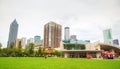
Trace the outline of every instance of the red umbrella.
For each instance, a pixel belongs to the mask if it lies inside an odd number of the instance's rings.
[[[103,56],[105,53],[106,52],[102,52]]]
[[[110,51],[109,53],[108,51],[107,55],[111,55]]]
[[[107,53],[108,52],[104,52],[105,56]]]
[[[91,55],[87,55],[87,58],[90,59],[93,57]]]
[[[108,54],[112,55],[115,53],[111,52]]]
[[[109,53],[108,51],[107,56],[110,57],[111,55],[110,51]]]
[[[114,57],[115,55],[115,53],[111,52],[110,51],[110,55]]]
[[[104,55],[107,55],[108,52],[105,51],[101,53]]]

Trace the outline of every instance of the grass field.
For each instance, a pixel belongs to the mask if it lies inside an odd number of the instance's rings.
[[[90,59],[75,58],[50,58],[44,59],[46,58],[32,57],[23,57],[19,58],[13,57],[0,57],[0,69],[120,69],[120,59],[108,60],[101,60],[91,59],[89,60]]]

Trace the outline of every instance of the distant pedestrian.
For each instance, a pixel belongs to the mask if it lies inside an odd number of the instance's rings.
[[[47,58],[46,54],[45,56],[44,56],[46,60]]]

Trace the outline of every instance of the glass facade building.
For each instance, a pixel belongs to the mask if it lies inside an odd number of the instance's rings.
[[[85,50],[85,44],[89,44],[89,42],[87,42],[80,40],[69,40],[69,42],[67,42],[64,40],[63,39],[64,49],[69,50]]]
[[[34,38],[34,42],[37,42],[41,40],[41,37],[39,36],[35,36]]]
[[[103,31],[104,41],[105,44],[113,44],[112,36],[111,29],[107,29]]]
[[[16,19],[10,24],[10,28],[8,41],[7,47],[10,47],[11,44],[14,45],[17,37],[18,29],[18,25]]]

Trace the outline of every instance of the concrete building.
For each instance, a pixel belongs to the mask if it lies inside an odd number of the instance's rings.
[[[71,35],[70,38],[72,40],[77,40],[77,36],[75,35]]]
[[[105,44],[111,44],[112,46],[113,42],[112,37],[111,29],[107,29],[103,31],[104,41]]]
[[[7,47],[10,47],[11,44],[14,45],[17,37],[18,29],[18,25],[16,19],[10,24],[10,27],[9,36],[8,40]]]
[[[86,40],[84,41],[90,43],[90,40]]]
[[[41,37],[37,35],[38,36],[34,36],[34,42],[37,42],[41,40]]]
[[[56,48],[60,47],[61,35],[61,25],[51,21],[52,22],[48,22],[48,23],[44,25],[44,47],[47,48]]]
[[[24,49],[26,45],[26,38],[22,38],[20,39],[16,39],[15,43],[15,47],[17,47],[22,46],[20,47]]]
[[[69,27],[65,27],[64,30],[64,40],[69,40],[70,38],[70,29],[69,31],[70,28]]]
[[[38,51],[39,47],[44,47],[43,44],[43,40],[41,40],[34,43],[35,44],[34,49],[36,51]]]
[[[22,49],[22,39],[16,39],[15,43],[15,47],[21,47]]]
[[[87,55],[90,55],[94,58],[99,58],[103,55],[101,53],[104,51],[112,52],[116,54],[115,57],[116,57],[120,56],[120,47],[118,47],[111,45],[102,43],[98,41],[99,42],[89,43],[82,41],[73,41],[68,43],[62,42],[61,43],[60,51],[63,52],[65,58],[86,58]]]
[[[119,45],[119,40],[118,39],[114,39],[113,42],[114,45]]]
[[[21,44],[23,49],[25,49],[26,45],[26,38],[24,37],[20,40],[22,40],[22,43]]]

